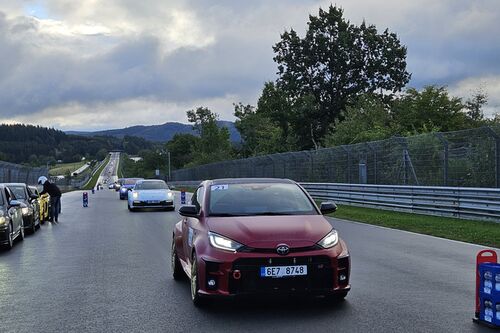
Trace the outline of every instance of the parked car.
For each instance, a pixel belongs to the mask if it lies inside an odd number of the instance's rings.
[[[50,214],[50,196],[46,193],[42,195],[40,195],[40,193],[37,187],[33,186],[28,186],[29,190],[39,198],[37,198],[39,210],[39,215],[40,223],[43,224],[47,221],[49,220]]]
[[[13,247],[14,239],[24,240],[24,235],[23,220],[22,209],[27,206],[20,201],[16,200],[15,196],[5,184],[0,184],[0,244],[4,247],[9,250]]]
[[[128,192],[128,209],[131,211],[141,208],[160,208],[172,210],[175,210],[174,199],[174,193],[170,190],[165,181],[161,180],[138,180],[132,190]]]
[[[119,196],[120,200],[124,200],[128,198],[128,191],[132,190],[138,180],[142,180],[142,178],[126,178],[122,180],[122,181],[119,192]]]
[[[16,198],[18,200],[22,202],[26,205],[22,210],[24,225],[24,230],[34,234],[40,226],[39,210],[37,202],[38,197],[34,194],[30,192],[27,185],[23,183],[6,183],[5,185],[10,189]]]
[[[343,299],[349,291],[350,261],[348,248],[337,232],[323,215],[335,211],[337,207],[333,202],[323,202],[319,208],[305,190],[294,181],[277,179],[222,179],[203,181],[191,198],[191,205],[181,206],[178,213],[184,218],[174,227],[171,251],[172,272],[175,280],[187,275],[190,280],[192,300],[196,306],[202,304],[204,299],[214,296],[224,297],[253,294],[280,295],[294,295],[298,294],[319,295],[328,300]]]

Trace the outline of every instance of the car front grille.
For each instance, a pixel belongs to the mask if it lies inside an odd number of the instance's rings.
[[[161,201],[157,203],[150,203],[145,201],[141,201],[139,202],[134,202],[133,205],[138,207],[142,207],[165,206],[173,206],[173,202],[171,201]]]
[[[288,256],[286,257],[260,258],[241,258],[236,260],[233,264],[233,271],[238,269],[241,273],[241,279],[229,278],[229,290],[231,294],[260,293],[284,293],[325,291],[333,289],[333,271],[330,258],[326,256],[304,256],[298,257]],[[264,278],[260,276],[260,271],[261,267],[270,266],[287,266],[289,265],[307,265],[308,272],[306,276],[300,276],[276,278]]]
[[[276,254],[277,253],[276,248],[257,248],[246,246],[244,246],[239,249],[238,248],[238,252],[247,253],[272,253]],[[313,251],[323,249],[318,245],[312,245],[314,246],[301,247],[289,248],[289,253],[305,252],[309,251]]]

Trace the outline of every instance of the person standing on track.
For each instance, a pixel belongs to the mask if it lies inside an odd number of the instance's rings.
[[[61,201],[60,200],[61,196],[61,192],[59,188],[55,184],[50,182],[45,176],[38,177],[38,184],[43,185],[43,190],[40,195],[47,193],[50,195],[50,217],[49,221],[54,223],[58,223],[58,217],[60,210]]]

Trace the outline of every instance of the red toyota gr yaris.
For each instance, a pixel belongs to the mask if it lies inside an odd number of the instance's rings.
[[[191,198],[191,205],[182,206],[178,213],[184,218],[175,225],[171,253],[173,277],[179,280],[185,273],[191,281],[191,296],[195,305],[199,305],[210,296],[233,296],[251,294],[291,294],[322,295],[336,299],[343,299],[349,291],[350,260],[347,246],[339,237],[337,232],[322,215],[337,210],[333,202],[322,202],[320,209],[303,188],[293,181],[280,179],[221,179],[203,181]]]

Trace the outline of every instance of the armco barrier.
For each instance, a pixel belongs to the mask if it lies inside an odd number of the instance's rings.
[[[487,220],[500,222],[500,189],[484,188],[444,187],[409,186],[344,184],[332,183],[302,183],[301,185],[316,199],[332,200],[337,203],[351,205],[398,211],[460,218],[464,219]]]
[[[500,189],[486,188],[442,187],[412,186],[344,184],[338,183],[300,183],[315,199],[331,200],[337,203],[342,204],[366,207],[404,212],[478,220],[485,220],[500,222]],[[201,181],[181,181],[168,183],[178,188],[183,186],[196,187]]]

